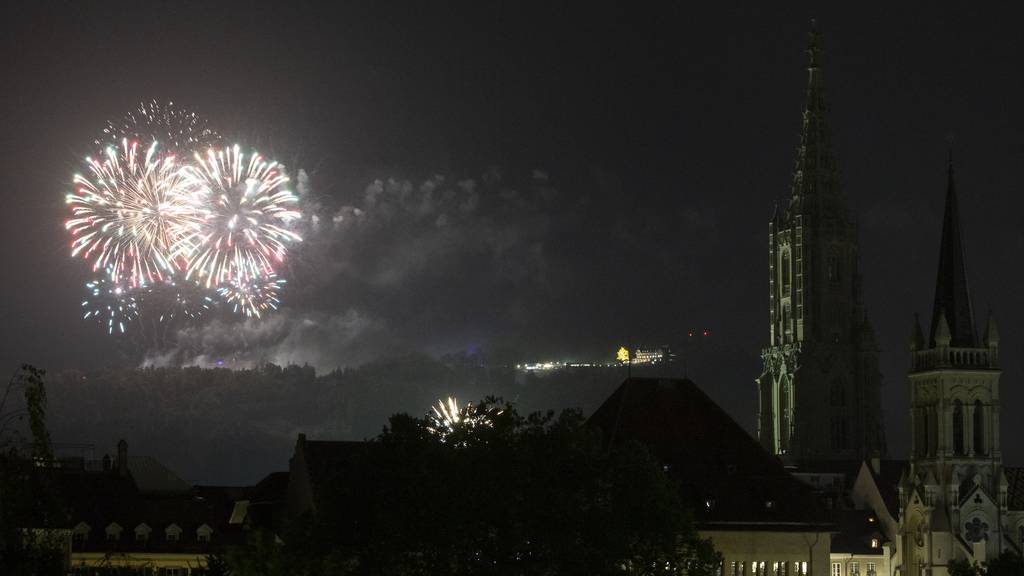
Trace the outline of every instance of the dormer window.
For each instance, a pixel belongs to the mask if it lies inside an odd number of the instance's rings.
[[[78,547],[83,546],[92,528],[87,524],[83,522],[79,522],[73,529],[72,536],[72,540],[73,546]]]
[[[146,523],[141,523],[134,529],[136,542],[140,543],[144,543],[148,541],[150,534],[152,530]]]
[[[105,530],[106,536],[106,540],[109,542],[115,542],[120,540],[121,534],[123,530],[122,527],[115,522],[113,522],[107,526]]]
[[[213,532],[212,528],[208,525],[204,523],[197,528],[196,533],[197,537],[197,541],[201,543],[209,543]]]
[[[871,548],[876,549],[880,547],[880,542],[878,538],[872,538],[870,543],[871,547]]]
[[[165,534],[167,542],[179,542],[182,530],[177,524],[172,523],[165,530]]]

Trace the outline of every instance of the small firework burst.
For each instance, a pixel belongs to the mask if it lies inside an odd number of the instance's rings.
[[[244,315],[251,318],[261,318],[263,314],[270,310],[276,310],[280,302],[278,294],[286,281],[273,275],[265,278],[257,278],[247,281],[239,280],[223,285],[217,290],[223,301],[232,306],[235,313]]]
[[[131,290],[124,286],[114,282],[105,276],[86,282],[87,298],[80,303],[84,311],[83,319],[96,321],[105,326],[109,334],[122,334],[126,332],[128,325],[138,317],[138,303]]]
[[[468,402],[464,407],[460,407],[457,399],[450,396],[444,400],[439,399],[436,405],[432,406],[428,417],[429,423],[426,430],[440,437],[441,441],[446,441],[451,434],[459,430],[467,430],[479,427],[492,427],[494,423],[494,418],[502,414],[503,410],[484,405],[476,406]]]
[[[137,108],[120,119],[109,122],[95,142],[98,146],[105,147],[112,144],[116,145],[124,139],[141,142],[144,146],[154,142],[159,142],[162,149],[179,156],[188,156],[194,151],[218,145],[221,140],[220,135],[210,127],[202,116],[186,108],[176,107],[173,102],[161,103],[153,101],[140,103]]]

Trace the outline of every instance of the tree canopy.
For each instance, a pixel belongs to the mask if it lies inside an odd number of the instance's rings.
[[[332,486],[318,503],[318,510],[293,523],[283,536],[285,544],[249,556],[250,561],[236,562],[236,573],[271,574],[283,566],[292,574],[533,574],[675,574],[712,575],[721,560],[709,542],[698,538],[674,484],[657,461],[639,444],[606,447],[598,431],[587,428],[579,411],[520,416],[513,406],[489,399],[478,405],[422,418],[402,414],[393,416],[381,435],[372,442],[356,464],[326,484]]]

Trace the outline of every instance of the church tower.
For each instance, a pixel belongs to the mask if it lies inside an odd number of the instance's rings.
[[[927,340],[916,315],[911,340],[911,366],[909,377],[911,398],[912,454],[910,466],[899,483],[902,560],[905,574],[945,574],[949,559],[962,559],[980,563],[999,554],[1008,543],[1016,543],[1018,524],[1024,540],[1024,513],[1007,509],[1008,482],[1001,463],[999,427],[999,334],[991,314],[982,338],[977,337],[966,269],[952,166],[950,159],[938,271],[931,322]]]
[[[829,459],[858,459],[885,453],[880,403],[880,377],[874,332],[867,319],[861,297],[857,228],[846,208],[831,147],[827,103],[822,72],[823,54],[821,38],[812,28],[808,50],[806,101],[790,199],[785,207],[776,207],[769,223],[769,248],[770,344],[762,351],[763,372],[756,381],[759,393],[758,438],[768,450],[791,462]]]

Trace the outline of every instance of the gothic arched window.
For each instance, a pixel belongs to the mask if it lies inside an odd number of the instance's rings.
[[[833,251],[828,257],[827,262],[827,277],[829,282],[835,284],[839,283],[841,280],[841,265],[839,256],[837,252]]]
[[[833,382],[830,392],[830,402],[832,407],[841,407],[845,406],[845,388],[843,380],[837,377]]]
[[[781,278],[782,288],[785,293],[790,292],[791,272],[791,262],[790,255],[788,250],[783,250],[781,258]]]
[[[974,406],[973,424],[974,442],[974,452],[977,454],[986,454],[985,446],[986,446],[984,434],[984,422],[983,407],[980,400],[976,400]]]
[[[920,456],[927,456],[928,452],[928,436],[929,432],[928,417],[928,409],[920,409],[921,419],[921,423],[918,435],[919,440],[918,445],[918,451]]]
[[[952,428],[953,432],[953,449],[955,455],[964,455],[964,429],[963,406],[961,400],[957,399],[954,404]]]

